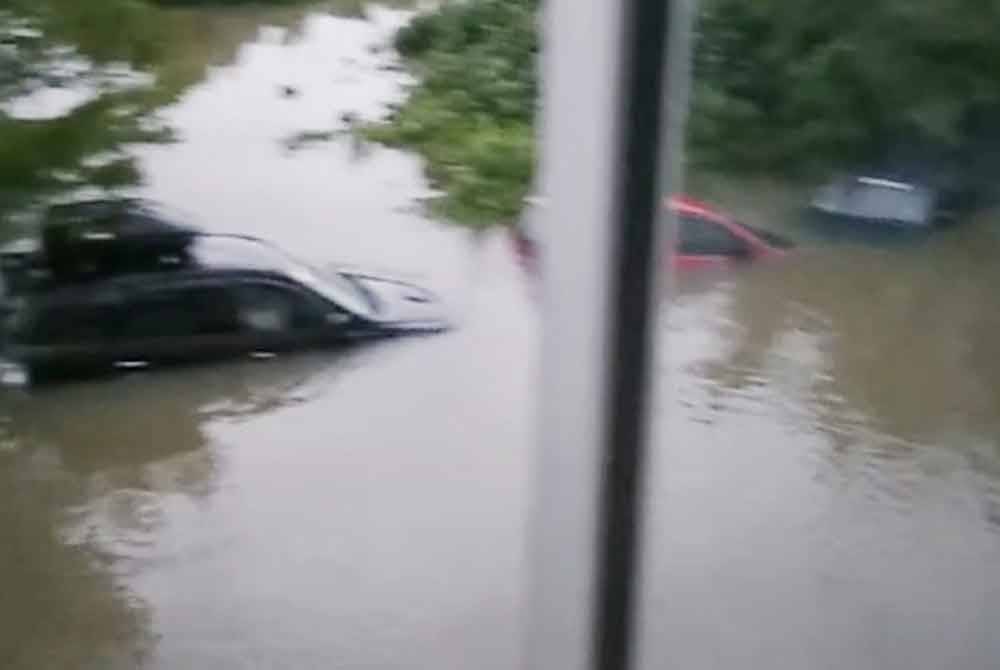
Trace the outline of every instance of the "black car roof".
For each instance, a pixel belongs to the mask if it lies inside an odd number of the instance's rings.
[[[191,223],[193,216],[187,213],[176,212],[161,204],[139,198],[105,198],[69,202],[51,205],[46,211],[43,218],[44,222],[59,223],[90,223],[95,221],[136,217],[159,222],[165,225],[191,230],[198,228]]]
[[[108,291],[153,288],[160,284],[212,279],[229,281],[259,279],[290,281],[288,272],[291,261],[286,262],[284,251],[267,241],[240,234],[209,233],[181,222],[164,207],[141,199],[116,198],[81,201],[51,206],[43,216],[41,242],[54,282],[29,295],[31,305],[55,304],[88,301]],[[109,265],[105,263],[94,273],[86,269],[101,253],[100,248],[115,249],[117,261]],[[83,273],[56,271],[82,261]],[[130,264],[128,258],[146,258],[137,264]],[[163,254],[159,261],[148,253]],[[199,242],[222,243],[214,247]]]

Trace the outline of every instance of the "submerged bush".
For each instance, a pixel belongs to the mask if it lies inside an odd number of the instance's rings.
[[[534,120],[537,95],[536,61],[538,46],[536,23],[537,0],[479,0],[447,3],[434,12],[417,16],[409,25],[400,30],[395,39],[396,50],[412,61],[421,78],[408,101],[385,123],[368,128],[368,136],[380,142],[414,147],[427,158],[429,176],[449,194],[441,205],[446,214],[467,223],[484,224],[514,217],[531,182],[534,165]]]
[[[9,103],[37,89],[76,85],[93,88],[95,98],[52,118],[13,118],[0,107],[0,213],[65,190],[87,185],[112,190],[140,183],[140,170],[124,149],[129,143],[167,141],[172,134],[149,116],[152,111],[175,100],[188,87],[203,78],[208,63],[226,61],[241,42],[254,36],[256,22],[216,20],[221,13],[163,9],[151,0],[0,0],[0,102]],[[150,84],[131,89],[118,86],[132,79],[105,78],[107,64],[124,64],[147,76],[133,80]]]

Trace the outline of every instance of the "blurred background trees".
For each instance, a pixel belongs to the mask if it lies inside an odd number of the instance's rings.
[[[1000,104],[1000,80],[993,65],[1000,54],[1000,44],[991,33],[1000,16],[1000,2],[961,0],[928,0],[917,3],[900,0],[847,0],[835,3],[807,0],[792,3],[775,0],[705,0],[698,25],[693,104],[689,128],[694,158],[720,168],[751,168],[791,173],[807,168],[827,169],[831,164],[884,158],[902,146],[924,145],[933,152],[969,150],[992,135],[982,113]]]
[[[840,166],[868,161],[905,160],[949,160],[977,166],[983,174],[1000,165],[1000,136],[995,119],[1000,118],[1000,79],[995,70],[1000,44],[992,33],[1000,21],[1000,3],[996,0],[846,0],[834,3],[818,0],[702,0],[696,28],[688,161],[696,169],[818,177]],[[422,79],[408,103],[384,126],[372,133],[376,139],[418,147],[429,159],[431,175],[453,195],[451,207],[480,221],[513,216],[531,180],[533,133],[530,128],[537,100],[538,0],[469,0],[446,3],[419,17],[396,37],[399,51],[413,60]]]

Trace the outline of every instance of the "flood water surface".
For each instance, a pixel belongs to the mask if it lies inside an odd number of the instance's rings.
[[[0,668],[511,668],[519,665],[526,567],[522,564],[534,460],[533,426],[540,321],[544,311],[503,233],[474,234],[427,218],[417,202],[428,187],[414,155],[358,143],[345,133],[345,113],[374,119],[403,94],[407,80],[383,46],[407,13],[377,6],[359,18],[309,10],[281,26],[233,13],[247,36],[236,51],[159,114],[178,133],[177,143],[135,148],[145,180],[141,193],[185,211],[207,228],[266,236],[304,258],[387,268],[429,284],[446,296],[461,327],[442,336],[396,341],[334,354],[312,354],[146,374],[4,397],[0,441]],[[680,277],[660,325],[655,444],[663,476],[651,485],[649,668],[995,668],[1000,655],[995,626],[1000,619],[1000,362],[996,221],[978,220],[921,244],[895,247],[829,243],[802,233],[775,193],[755,187],[720,190],[717,198],[752,221],[798,237],[801,251],[779,264]]]

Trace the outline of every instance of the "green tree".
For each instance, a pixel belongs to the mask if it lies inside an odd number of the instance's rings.
[[[825,2],[806,0],[792,4],[775,0],[705,0],[700,21],[695,63],[696,86],[691,117],[691,138],[695,158],[717,167],[754,168],[787,172],[883,156],[901,145],[923,144],[944,150],[970,148],[965,122],[972,108],[1000,103],[1000,82],[992,65],[1000,51],[990,29],[1000,18],[1000,1],[930,0],[918,3],[896,0]]]
[[[478,0],[443,4],[437,11],[419,16],[397,34],[396,49],[413,61],[422,79],[405,105],[387,123],[370,128],[369,135],[376,140],[415,147],[427,157],[430,177],[450,194],[442,203],[445,214],[466,222],[483,225],[515,216],[531,180],[534,163],[534,119],[537,96],[537,0]]]

